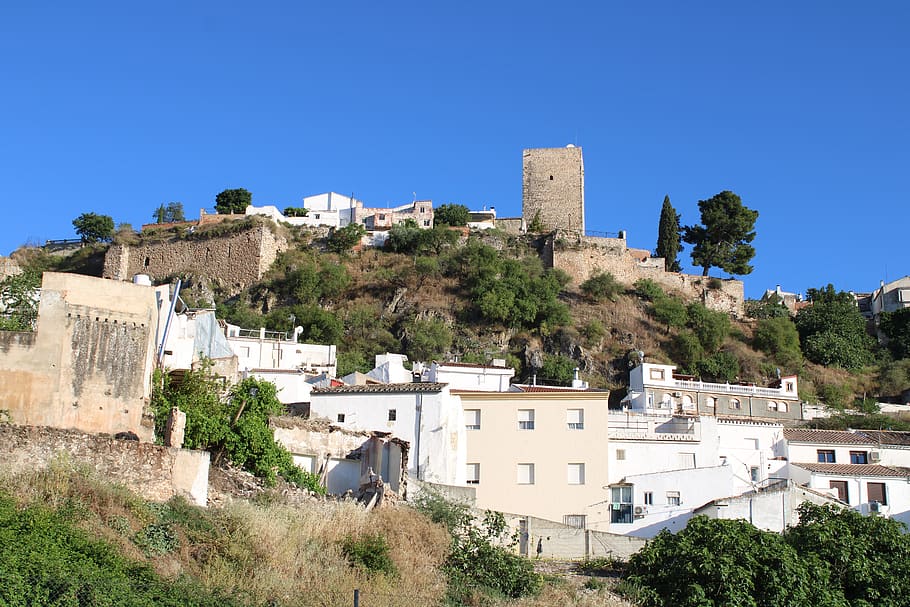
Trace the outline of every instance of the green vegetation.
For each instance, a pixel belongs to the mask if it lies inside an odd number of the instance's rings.
[[[685,226],[682,240],[694,246],[692,253],[693,264],[703,268],[703,275],[707,277],[710,267],[716,267],[731,274],[745,275],[751,273],[753,268],[749,263],[755,254],[755,250],[750,244],[755,237],[754,225],[759,213],[744,206],[740,197],[732,192],[724,191],[709,199],[699,201],[698,205],[701,215],[701,225]]]
[[[366,233],[366,229],[362,224],[356,223],[351,223],[346,226],[333,230],[327,242],[327,246],[328,250],[336,253],[346,253],[359,244],[362,238]]]
[[[342,543],[342,552],[352,565],[362,567],[372,572],[376,572],[391,576],[397,575],[397,569],[389,554],[389,546],[383,535],[376,533],[368,533],[356,538],[347,536]]]
[[[109,242],[112,238],[114,234],[114,221],[110,216],[91,213],[83,213],[72,221],[76,234],[81,238],[83,243]]]
[[[153,218],[159,224],[186,221],[185,217],[183,205],[181,202],[172,202],[165,204],[160,204],[153,214]]]
[[[804,355],[811,361],[821,365],[839,367],[852,370],[859,369],[872,362],[872,339],[866,332],[866,323],[856,305],[853,295],[845,292],[836,292],[832,284],[820,289],[808,289],[807,296],[812,305],[802,309],[797,313],[795,321]]]
[[[905,308],[892,312],[883,312],[879,328],[887,339],[887,346],[894,358],[899,359],[910,358],[910,308]]]
[[[795,325],[788,316],[762,318],[759,322],[753,336],[753,346],[772,357],[775,362],[781,365],[791,372],[797,371],[801,364],[801,355],[799,335]]]
[[[252,205],[252,194],[247,190],[240,187],[235,189],[226,189],[215,196],[215,205],[216,211],[220,214],[244,214],[247,206]]]
[[[625,290],[623,286],[617,282],[611,273],[607,272],[597,272],[580,285],[582,292],[596,302],[601,302],[606,300],[615,301],[616,297]]]
[[[283,215],[287,217],[305,217],[308,215],[309,209],[302,207],[286,207],[283,211]]]
[[[669,196],[665,196],[662,207],[659,222],[657,243],[655,252],[657,257],[665,258],[665,270],[671,272],[681,272],[682,268],[677,258],[678,253],[683,250],[680,240],[680,216],[672,205]]]
[[[664,530],[630,560],[624,588],[642,607],[673,605],[726,606],[862,607],[869,606],[896,607],[903,604],[910,588],[910,539],[901,523],[881,517],[865,517],[850,509],[817,506],[805,503],[799,508],[800,522],[782,535],[761,531],[744,521],[693,518],[677,535]]]
[[[444,204],[434,210],[434,222],[438,225],[446,225],[456,227],[465,227],[470,220],[470,210],[466,206],[459,204]]]
[[[8,276],[0,282],[0,300],[4,313],[0,318],[0,330],[11,331],[35,331],[38,309],[37,294],[41,284],[41,273],[33,269],[27,269],[20,274]]]

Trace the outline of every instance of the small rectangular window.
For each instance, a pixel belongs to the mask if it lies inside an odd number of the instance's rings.
[[[760,471],[758,467],[752,466],[750,469],[750,478],[752,482],[759,482],[760,478]]]
[[[570,430],[580,430],[584,429],[584,409],[567,409],[567,428]]]
[[[519,463],[517,466],[517,480],[518,484],[529,485],[533,485],[535,481],[535,465],[532,463]]]
[[[345,414],[343,413],[338,413],[336,418],[338,422],[344,422],[345,420]]]
[[[836,463],[834,450],[828,450],[819,449],[817,452],[817,461],[820,463]]]
[[[585,485],[585,463],[568,463],[568,484],[573,485]]]
[[[867,451],[850,451],[850,464],[867,464],[868,462]]]
[[[563,524],[567,526],[575,528],[582,529],[586,528],[586,515],[580,514],[571,514],[567,515],[564,515],[564,519]]]
[[[653,492],[645,492],[644,495],[644,504],[647,505],[653,505]]]
[[[836,490],[838,499],[843,502],[849,503],[849,497],[848,482],[846,481],[832,480],[828,482],[830,488]]]
[[[617,449],[616,452],[616,459],[617,461],[621,461],[626,459],[626,450],[624,449]]]
[[[887,505],[887,500],[885,483],[869,482],[868,481],[867,486],[868,502],[877,502],[883,505]]]
[[[662,369],[650,369],[650,380],[658,380],[662,381],[665,377],[664,370]]]
[[[534,421],[535,417],[533,409],[520,409],[518,412],[518,428],[521,430],[534,430]]]
[[[681,499],[680,492],[676,491],[668,491],[666,495],[667,499],[667,504],[671,506],[677,506],[681,505]]]
[[[679,469],[692,469],[696,468],[696,453],[678,452]]]
[[[466,430],[481,430],[481,413],[479,409],[468,409],[464,411],[465,415]]]
[[[388,421],[396,421],[397,417],[397,413],[396,409],[389,409],[388,412]]]
[[[467,484],[479,484],[480,480],[480,463],[467,463],[467,478],[466,480]]]

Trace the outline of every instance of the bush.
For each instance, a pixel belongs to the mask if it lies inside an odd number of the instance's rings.
[[[566,385],[571,384],[577,364],[575,360],[565,356],[544,354],[543,359],[543,363],[538,372],[538,378],[555,384]]]
[[[327,241],[327,246],[328,250],[336,253],[346,253],[359,244],[362,238],[366,233],[366,229],[362,224],[356,223],[351,223],[346,226],[333,230]]]
[[[348,536],[342,543],[342,552],[352,566],[360,566],[371,572],[376,572],[391,576],[397,576],[397,569],[389,554],[389,547],[384,537],[378,533],[372,534],[368,533],[358,538]]]
[[[470,211],[466,206],[459,204],[443,204],[434,211],[434,222],[437,224],[443,224],[451,226],[466,226],[470,219]]]
[[[651,315],[659,322],[667,326],[667,333],[673,327],[680,327],[684,326],[688,318],[685,305],[678,298],[671,296],[667,296],[655,300],[652,304],[650,311]]]
[[[603,273],[596,273],[580,285],[581,290],[587,296],[593,300],[599,302],[606,300],[615,301],[616,297],[623,291],[623,287],[615,279],[611,273],[607,272]]]
[[[753,335],[753,343],[754,347],[773,357],[776,362],[790,369],[794,369],[799,366],[802,358],[799,341],[799,335],[795,325],[789,318],[790,317],[773,317],[760,320]]]
[[[687,308],[687,324],[693,331],[698,338],[703,349],[708,352],[716,352],[728,335],[730,330],[730,323],[729,316],[725,313],[708,309],[702,303],[692,302]]]
[[[666,296],[661,287],[655,282],[649,279],[640,279],[634,285],[636,295],[645,300],[653,302]]]

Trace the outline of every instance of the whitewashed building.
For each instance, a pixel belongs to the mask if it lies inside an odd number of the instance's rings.
[[[420,365],[422,381],[447,383],[453,389],[504,392],[509,390],[511,381],[516,371],[507,365],[505,359],[494,359],[490,365],[448,362],[441,363],[433,362],[427,366]]]

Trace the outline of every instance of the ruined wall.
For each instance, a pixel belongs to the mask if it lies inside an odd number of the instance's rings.
[[[13,260],[11,258],[0,256],[0,282],[7,277],[20,274],[22,271],[21,267]]]
[[[640,250],[627,248],[625,238],[613,238],[577,237],[576,235],[556,232],[543,247],[542,261],[547,264],[567,272],[572,279],[570,284],[577,287],[596,272],[609,272],[622,284],[630,286],[640,279],[651,279],[669,292],[677,292],[688,300],[699,299],[709,308],[738,316],[743,315],[744,286],[742,281],[730,279],[723,280],[665,271],[663,260],[656,258],[642,259]]]
[[[545,231],[560,229],[584,234],[584,171],[581,147],[572,146],[564,148],[549,148],[527,149],[523,150],[523,218],[528,226],[532,225],[536,217],[542,225]]]
[[[150,379],[154,360],[157,311],[153,288],[79,275],[44,273],[36,333],[0,332],[0,409],[6,409],[16,424],[78,429],[86,432],[113,434],[131,430],[145,441],[153,440],[153,421],[145,415],[150,393]]]
[[[281,251],[287,250],[287,243],[285,239],[275,235],[267,225],[259,224],[243,232],[206,238],[174,238],[168,241],[134,245],[111,245],[105,258],[103,277],[122,281],[131,280],[135,274],[146,274],[159,281],[175,276],[190,275],[207,279],[230,294],[236,294],[246,287],[260,280]]]
[[[209,453],[205,451],[190,451],[134,441],[127,441],[73,431],[31,426],[0,425],[0,474],[18,474],[37,469],[43,469],[56,460],[70,461],[94,470],[99,476],[110,482],[124,485],[149,500],[163,502],[175,496],[183,496],[198,505],[206,506],[208,487]]]

